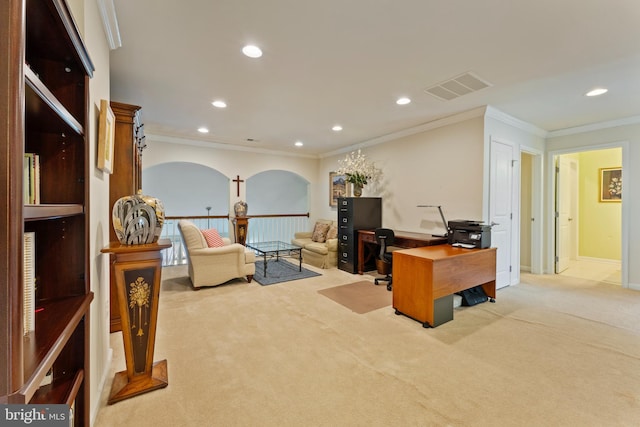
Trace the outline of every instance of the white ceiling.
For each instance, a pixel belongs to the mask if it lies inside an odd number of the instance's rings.
[[[438,118],[487,105],[547,131],[551,131],[640,115],[640,1],[634,0],[186,0],[114,0],[123,46],[110,52],[111,100],[141,105],[145,133],[319,156],[430,122]],[[425,88],[470,71],[493,86],[445,102],[426,93]],[[265,54],[259,59],[245,58],[240,50],[247,42],[259,45]],[[610,91],[601,97],[587,98],[583,93],[602,85]],[[229,106],[225,109],[213,108],[211,101],[223,98]],[[411,97],[412,103],[399,107],[394,101],[401,96]],[[196,132],[201,125],[211,129],[207,136]],[[345,129],[338,133],[330,129],[338,122]],[[292,145],[298,140],[305,144],[300,149]]]

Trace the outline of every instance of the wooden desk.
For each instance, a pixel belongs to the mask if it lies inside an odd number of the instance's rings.
[[[412,248],[436,245],[447,243],[447,238],[439,237],[435,237],[430,234],[419,233],[411,232],[399,231],[395,233],[394,242],[393,247]],[[374,230],[358,230],[358,251],[357,270],[359,274],[363,274],[365,264],[376,256],[376,250],[369,250],[366,254],[364,249],[368,246],[377,245]]]
[[[467,249],[445,245],[439,245],[394,251],[392,264],[393,286],[393,306],[398,314],[403,314],[423,323],[423,327],[434,327],[453,319],[453,294],[481,284],[485,292],[493,300],[496,296],[496,248],[478,249]]]

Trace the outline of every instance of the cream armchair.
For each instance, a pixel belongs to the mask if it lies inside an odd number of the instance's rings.
[[[182,220],[177,225],[184,242],[187,255],[189,276],[193,285],[196,290],[204,286],[216,286],[235,278],[246,277],[248,283],[252,281],[255,270],[255,254],[240,244],[231,242],[229,238],[222,238],[225,246],[219,247],[208,247],[206,240],[199,228],[192,221]]]

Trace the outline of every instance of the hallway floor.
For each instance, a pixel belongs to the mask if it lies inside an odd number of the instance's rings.
[[[591,260],[580,259],[570,261],[569,267],[559,275],[570,277],[596,280],[619,285],[621,284],[621,269],[620,262]]]

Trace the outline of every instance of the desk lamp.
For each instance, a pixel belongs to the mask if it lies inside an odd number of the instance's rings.
[[[449,229],[448,224],[444,216],[440,205],[417,205],[417,207],[433,207],[438,209],[445,229],[446,230],[444,234],[432,234],[433,237],[448,237]]]

